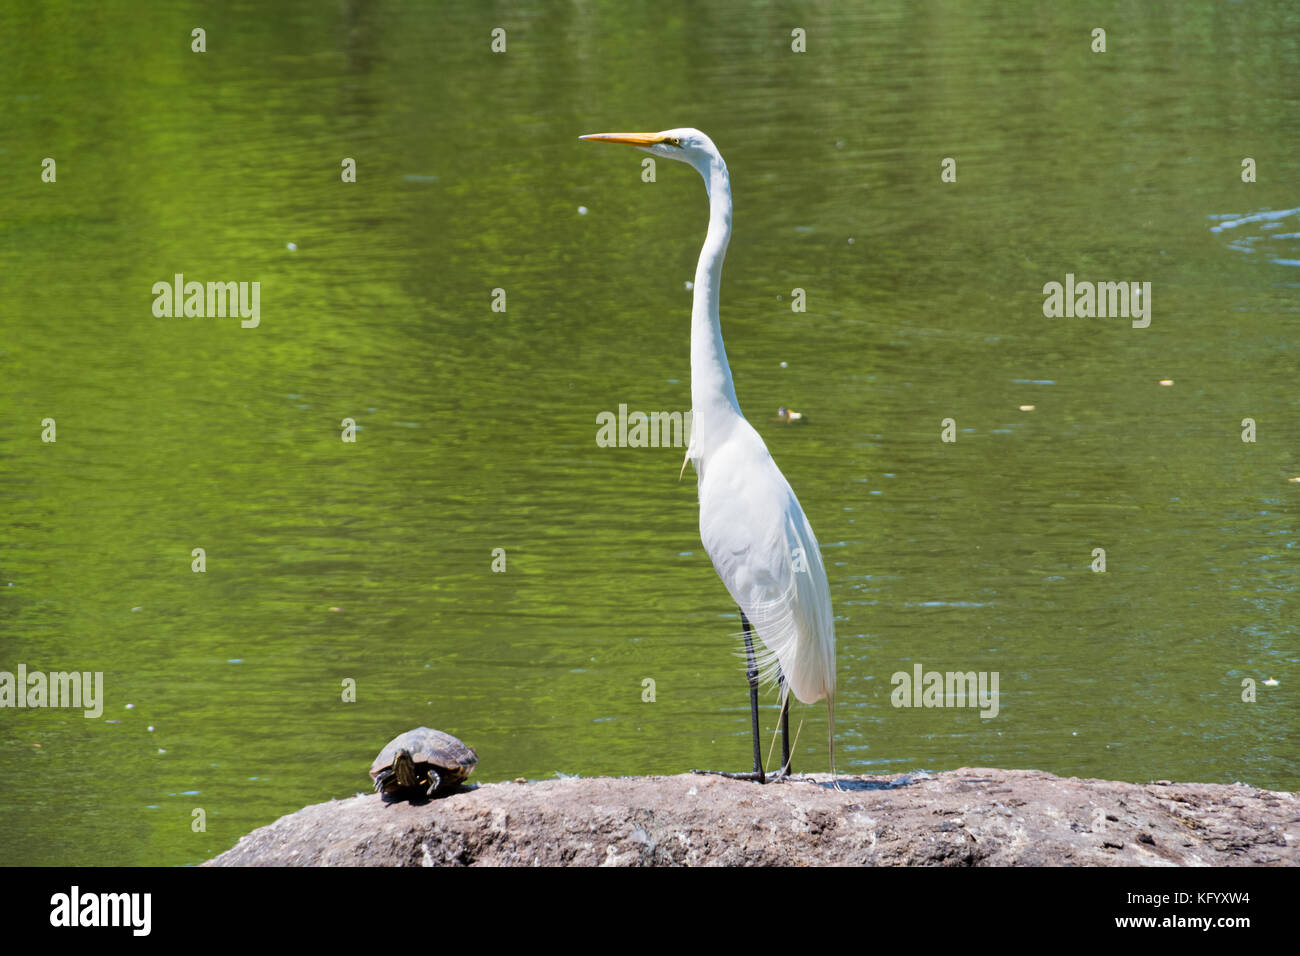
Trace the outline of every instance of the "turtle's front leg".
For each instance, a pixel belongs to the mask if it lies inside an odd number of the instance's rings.
[[[377,793],[382,793],[384,789],[384,785],[387,780],[393,776],[394,771],[390,769],[381,771],[375,778],[374,783],[374,788]]]
[[[432,797],[441,784],[441,776],[435,771],[430,769],[428,774],[429,778],[429,785],[426,794]]]

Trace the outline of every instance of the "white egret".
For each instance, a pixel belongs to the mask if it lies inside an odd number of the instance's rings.
[[[732,228],[732,200],[727,165],[709,137],[695,128],[682,128],[653,133],[608,133],[585,135],[580,139],[632,145],[657,157],[686,162],[703,176],[710,205],[709,225],[694,277],[691,337],[692,430],[687,456],[697,469],[701,540],[721,579],[740,610],[747,658],[754,750],[754,773],[726,775],[763,782],[757,701],[759,677],[779,683],[784,762],[777,778],[789,772],[788,696],[791,691],[805,704],[827,701],[830,766],[834,778],[834,695],[836,679],[834,625],[827,577],[814,533],[792,489],[772,459],[761,437],[743,416],[737,399],[721,333],[719,308],[721,271]],[[764,648],[756,657],[750,634],[751,621]]]

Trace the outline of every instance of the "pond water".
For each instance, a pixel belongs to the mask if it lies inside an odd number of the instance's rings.
[[[699,126],[728,159],[737,212],[723,280],[722,326],[740,401],[800,498],[822,544],[838,623],[838,769],[856,774],[993,765],[1126,780],[1179,779],[1296,788],[1298,418],[1295,340],[1300,261],[1296,142],[1300,8],[1290,3],[877,4],[796,12],[764,3],[694,4],[253,3],[150,13],[110,0],[4,8],[0,33],[0,168],[0,670],[103,672],[103,710],[0,709],[0,863],[197,864],[287,811],[367,789],[370,758],[396,733],[423,724],[459,735],[481,754],[474,780],[676,773],[692,767],[747,769],[749,724],[737,615],[699,542],[694,482],[679,447],[601,447],[601,412],[689,410],[689,289],[708,211],[698,176],[675,163],[644,183],[640,152],[577,142],[579,133]],[[971,707],[894,708],[892,676],[916,668],[999,675],[996,717]],[[1044,285],[1072,281],[1149,283],[1147,328],[1121,318],[1045,316]],[[231,318],[157,317],[154,283],[259,282],[258,327]],[[826,770],[825,708],[795,705],[796,770]],[[783,405],[806,416],[798,426],[772,421]],[[769,691],[763,733],[777,723]]]

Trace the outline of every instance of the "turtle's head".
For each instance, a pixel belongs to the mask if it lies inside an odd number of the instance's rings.
[[[393,770],[398,786],[404,789],[414,788],[417,783],[414,762],[410,751],[404,748],[395,755],[393,762]]]

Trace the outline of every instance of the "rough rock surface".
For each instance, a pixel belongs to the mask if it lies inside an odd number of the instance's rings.
[[[250,834],[207,865],[851,865],[1300,865],[1300,795],[1245,786],[1159,782],[1143,785],[1092,779],[1061,778],[1039,771],[961,769],[939,773],[839,779],[846,792],[832,790],[825,774],[765,785],[693,774],[654,778],[601,778],[488,784],[423,804],[385,803],[375,794],[306,807]]]

